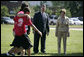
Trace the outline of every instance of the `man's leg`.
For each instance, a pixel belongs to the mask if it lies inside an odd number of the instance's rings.
[[[31,53],[30,49],[27,49],[28,56],[32,55],[31,54]]]
[[[35,31],[34,38],[34,45],[33,49],[34,53],[38,53],[39,41],[40,35],[36,32]]]
[[[24,56],[25,54],[25,49],[21,51],[21,56]]]
[[[1,56],[11,56],[9,55],[16,56],[12,53],[14,53],[14,47],[12,48],[6,53],[1,54]]]
[[[18,47],[14,47],[12,48],[7,52],[9,53],[6,53],[8,56],[13,55],[13,57],[16,52],[17,48]]]
[[[22,51],[23,50],[25,50],[21,47],[19,48],[15,47],[14,52],[13,50],[14,54],[16,54]]]
[[[42,37],[41,38],[41,52],[45,53],[45,48],[46,36],[46,32],[44,32]]]
[[[15,51],[15,47],[11,48],[8,52],[10,54],[14,53]]]

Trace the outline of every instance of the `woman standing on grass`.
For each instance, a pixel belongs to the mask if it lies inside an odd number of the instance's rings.
[[[66,54],[66,45],[67,37],[69,37],[69,19],[66,15],[65,17],[66,11],[65,9],[62,9],[60,13],[60,15],[57,20],[56,30],[55,35],[56,36],[58,40],[57,39],[58,43],[58,54],[62,53],[61,52],[60,48],[61,50],[61,39],[63,36],[63,42],[64,54]]]

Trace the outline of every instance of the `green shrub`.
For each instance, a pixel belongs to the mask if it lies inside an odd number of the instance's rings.
[[[1,17],[5,16],[9,16],[8,8],[5,6],[1,6]]]

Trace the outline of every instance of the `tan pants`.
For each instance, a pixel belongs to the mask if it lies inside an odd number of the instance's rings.
[[[63,36],[63,42],[64,54],[66,53],[66,45],[67,37],[67,33],[63,32],[58,32],[58,41],[57,39],[58,45],[58,54],[60,54],[61,50],[61,40]]]

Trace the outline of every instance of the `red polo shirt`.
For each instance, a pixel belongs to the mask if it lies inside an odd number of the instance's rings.
[[[14,25],[14,29],[13,29],[15,33],[15,35],[20,36],[24,34],[25,32],[26,34],[26,30],[25,25],[29,25],[28,26],[32,25],[31,19],[27,19],[27,16],[23,17],[21,17],[15,16],[14,19],[14,23],[15,21]]]

